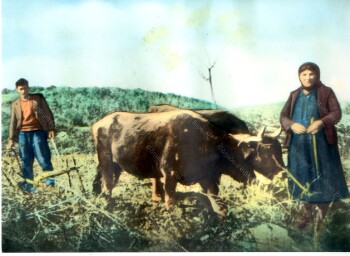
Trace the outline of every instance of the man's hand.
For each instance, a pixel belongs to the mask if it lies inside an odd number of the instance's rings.
[[[53,131],[49,131],[48,133],[48,137],[49,139],[53,139],[55,136],[55,132]]]
[[[295,122],[291,125],[291,127],[292,131],[296,134],[302,134],[306,132],[306,127],[303,125],[299,123]]]
[[[6,148],[9,150],[12,150],[14,148],[15,142],[14,144],[13,140],[9,140]]]
[[[318,121],[314,121],[312,124],[311,123],[308,127],[306,132],[308,133],[315,134],[323,127],[323,122],[320,120],[316,120]]]

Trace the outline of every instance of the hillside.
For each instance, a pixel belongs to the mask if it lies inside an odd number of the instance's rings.
[[[31,93],[42,93],[45,97],[54,115],[55,119],[57,134],[56,143],[61,153],[89,153],[93,152],[90,127],[93,123],[109,113],[117,111],[146,112],[150,106],[164,103],[173,105],[182,108],[205,109],[216,109],[215,105],[208,102],[173,94],[165,94],[157,92],[151,92],[140,89],[136,89],[130,90],[110,87],[106,88],[86,88],[58,87],[52,86],[47,88],[39,87],[31,87]],[[2,91],[2,141],[7,142],[8,136],[8,128],[10,117],[10,111],[11,101],[17,97],[17,93],[13,90],[6,89]]]
[[[91,125],[104,116],[115,111],[146,112],[150,106],[160,104],[170,104],[179,108],[202,109],[223,109],[219,106],[216,106],[212,103],[196,99],[173,94],[165,94],[157,92],[151,92],[140,89],[135,89],[131,90],[111,87],[97,88],[87,88],[58,87],[52,86],[47,88],[39,87],[31,87],[31,93],[42,93],[46,98],[54,114],[55,118],[57,134],[56,143],[61,154],[82,153],[90,153],[94,152],[91,134]],[[260,127],[267,126],[267,131],[275,129],[279,127],[279,115],[284,103],[274,103],[265,105],[237,108],[229,110],[246,122],[251,132],[255,133]],[[348,137],[350,124],[350,102],[343,102],[341,105],[343,112],[342,120],[337,125],[338,131],[340,136],[339,145],[342,157],[346,159],[350,158],[350,138]],[[13,90],[4,89],[2,92],[2,134],[3,148],[5,147],[8,137],[8,128],[10,117],[10,111],[11,101],[17,97],[17,93]],[[282,143],[284,137],[284,133],[280,138]]]

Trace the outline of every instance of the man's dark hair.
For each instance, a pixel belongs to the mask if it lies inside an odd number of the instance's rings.
[[[16,83],[16,88],[19,86],[28,86],[29,84],[27,80],[23,78],[19,79]]]

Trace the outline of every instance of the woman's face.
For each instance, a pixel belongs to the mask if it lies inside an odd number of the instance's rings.
[[[315,72],[310,70],[306,70],[302,72],[301,72],[299,76],[299,78],[303,86],[308,87],[309,87],[313,85],[317,82],[317,76]]]

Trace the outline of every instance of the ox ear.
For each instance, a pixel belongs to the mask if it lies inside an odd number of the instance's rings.
[[[266,126],[265,126],[261,128],[258,133],[257,137],[259,138],[263,138],[264,137],[265,129],[266,131]]]
[[[265,135],[272,138],[276,138],[274,139],[278,138],[282,131],[281,125],[278,129],[276,129],[273,133]]]

